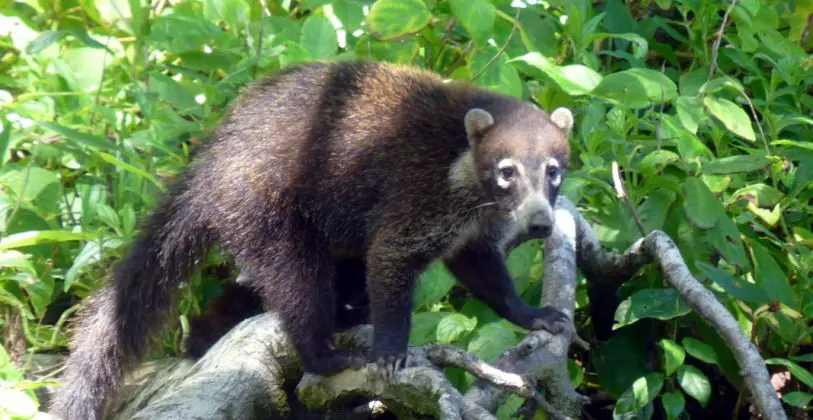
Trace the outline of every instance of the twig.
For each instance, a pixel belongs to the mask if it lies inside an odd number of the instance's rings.
[[[646,232],[644,227],[636,210],[625,191],[619,168],[617,161],[612,161],[612,174],[614,186],[616,192],[617,198],[624,202],[631,214],[633,218],[641,236],[645,236]]]
[[[710,65],[709,74],[707,80],[708,82],[713,77],[717,64],[719,49],[729,17],[739,0],[732,0],[723,17],[721,25],[714,43],[712,49],[712,59]]]
[[[472,76],[471,81],[474,81],[480,77],[503,53],[507,47],[510,43],[516,31],[519,24],[518,20],[521,10],[520,8],[517,8],[514,19],[512,25],[512,29],[503,45],[499,48],[497,52],[476,74]]]

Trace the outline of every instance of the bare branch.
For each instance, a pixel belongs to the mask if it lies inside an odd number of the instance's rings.
[[[617,272],[625,274],[635,272],[644,264],[652,260],[659,264],[669,284],[674,287],[692,308],[697,313],[720,334],[733,353],[739,365],[747,387],[753,396],[757,406],[766,419],[775,420],[787,418],[773,388],[764,362],[757,349],[743,332],[729,311],[718,301],[716,297],[693,276],[686,265],[677,247],[668,235],[661,231],[654,231],[634,244],[623,254],[602,251],[598,241],[586,221],[576,210],[574,205],[565,199],[573,215],[578,221],[580,268],[595,275]]]

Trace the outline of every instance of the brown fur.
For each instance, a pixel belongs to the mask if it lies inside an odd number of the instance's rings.
[[[554,156],[564,170],[568,155],[567,134],[571,127],[526,103],[465,84],[445,83],[433,73],[393,65],[346,62],[297,66],[253,85],[233,106],[215,136],[168,200],[152,217],[140,239],[116,269],[112,282],[95,296],[79,328],[62,387],[51,411],[65,419],[97,419],[110,395],[118,389],[125,370],[145,354],[147,338],[158,331],[171,307],[173,291],[214,242],[232,254],[252,289],[283,320],[307,372],[329,374],[365,363],[365,357],[335,350],[331,338],[335,323],[337,297],[346,287],[336,268],[340,259],[364,263],[374,332],[373,356],[389,373],[403,365],[409,335],[411,301],[415,280],[431,261],[442,257],[458,279],[505,318],[525,328],[561,330],[568,319],[553,309],[528,307],[518,299],[504,262],[506,247],[535,232],[549,232],[553,222],[550,207],[559,189],[546,174],[547,161]],[[495,164],[506,155],[516,162],[519,175],[507,182]],[[493,122],[475,126],[468,113],[474,108],[483,109]]]

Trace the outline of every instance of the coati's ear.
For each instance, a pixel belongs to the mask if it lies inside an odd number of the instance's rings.
[[[494,125],[494,117],[488,112],[479,108],[473,108],[466,113],[464,120],[465,128],[467,136],[469,139],[470,144],[487,129]]]
[[[574,120],[572,113],[568,108],[560,107],[553,111],[550,117],[553,123],[559,128],[566,133],[569,133],[573,126]]]

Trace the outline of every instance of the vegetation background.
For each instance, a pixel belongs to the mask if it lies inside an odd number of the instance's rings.
[[[537,103],[544,109],[568,106],[576,113],[571,169],[563,192],[578,204],[607,247],[624,250],[645,232],[661,228],[674,238],[692,271],[714,291],[765,357],[787,410],[797,416],[809,413],[813,390],[813,274],[813,83],[813,1],[573,0],[489,0],[0,0],[0,328],[0,419],[31,417],[39,407],[34,389],[53,383],[54,378],[27,380],[31,353],[65,352],[66,330],[82,300],[97,288],[171,178],[188,166],[190,152],[216,126],[230,100],[249,82],[281,67],[312,60],[368,59],[416,65]],[[574,351],[569,367],[574,385],[597,401],[589,410],[596,417],[692,418],[749,416],[736,363],[722,341],[665,285],[658,270],[644,270],[617,290],[593,295],[581,281],[576,326],[595,346],[590,352]],[[412,344],[454,343],[490,361],[525,334],[467,295],[437,263],[423,277],[416,297]],[[167,333],[154,358],[178,354],[189,316],[200,313],[219,291],[224,256],[213,255],[206,269],[187,282],[178,325]],[[530,242],[510,253],[509,266],[524,300],[539,302],[542,243]],[[611,162],[619,163],[633,212],[616,196],[611,177]],[[463,389],[473,378],[451,368],[447,375]],[[509,418],[520,402],[512,399],[500,411],[501,418]]]

